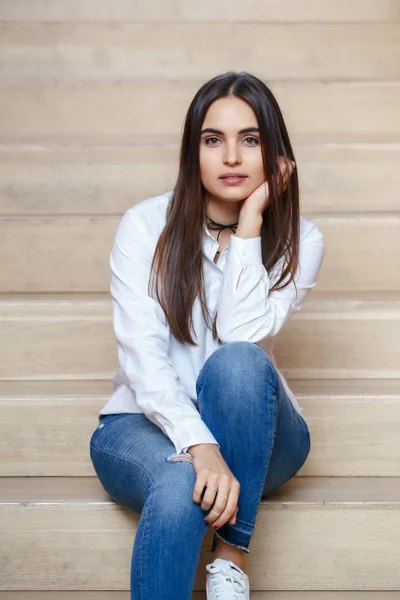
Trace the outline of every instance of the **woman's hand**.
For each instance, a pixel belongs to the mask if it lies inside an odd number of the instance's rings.
[[[193,494],[193,500],[197,503],[201,505],[202,510],[207,511],[211,509],[216,512],[210,511],[205,520],[207,524],[220,527],[228,521],[232,524],[236,524],[237,507],[240,489],[240,484],[234,476],[220,453],[219,447],[215,444],[200,444],[192,446],[189,452],[193,457],[193,464],[197,477]],[[202,495],[205,487],[207,488],[202,499]]]
[[[241,209],[244,212],[248,210],[254,213],[262,214],[270,202],[270,198],[268,182],[265,181],[253,192],[248,197],[242,204]],[[290,172],[288,173],[283,156],[279,156],[278,160],[281,178],[279,186],[279,195],[281,195],[286,188],[290,177],[295,167],[295,161],[289,161],[290,167]]]

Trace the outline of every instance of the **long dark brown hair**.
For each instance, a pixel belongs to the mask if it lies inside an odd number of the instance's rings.
[[[217,311],[212,322],[205,298],[203,266],[203,238],[204,234],[206,191],[201,181],[199,157],[202,125],[210,104],[218,98],[233,96],[246,101],[254,110],[258,123],[264,168],[269,187],[270,201],[262,216],[263,220],[261,231],[262,261],[268,273],[281,260],[283,265],[280,277],[268,292],[284,288],[293,280],[298,267],[300,217],[298,179],[296,166],[283,193],[279,195],[280,173],[277,160],[279,155],[283,156],[289,173],[289,159],[296,162],[282,114],[274,95],[260,79],[246,72],[235,73],[231,71],[212,78],[201,87],[193,98],[186,116],[180,149],[179,172],[167,209],[166,223],[157,243],[150,269],[150,275],[157,275],[156,290],[157,298],[164,312],[172,334],[182,343],[197,345],[192,336],[193,326],[192,307],[197,295],[200,300],[203,316],[208,328],[212,330],[213,339],[221,343],[216,327]],[[289,281],[284,281],[289,274]]]

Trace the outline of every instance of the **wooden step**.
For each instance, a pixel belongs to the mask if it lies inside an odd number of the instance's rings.
[[[279,332],[274,351],[278,367],[287,379],[400,379],[400,302],[398,292],[322,293],[315,289],[310,294],[300,312],[294,314],[284,328]],[[0,296],[0,336],[9,343],[0,345],[0,380],[67,380],[71,379],[110,380],[119,368],[115,335],[112,324],[111,296],[103,294],[4,294]]]
[[[122,214],[132,206],[146,198],[153,197],[173,188],[178,169],[178,158],[179,148],[178,144],[152,145],[139,144],[130,146],[55,147],[28,145],[0,146],[0,215],[16,216],[33,215],[91,215]],[[295,153],[300,184],[302,213],[342,213],[353,212],[381,213],[399,210],[396,168],[400,161],[400,143],[388,144],[299,144]],[[387,184],[382,189],[382,179]]]
[[[96,475],[89,454],[90,437],[98,425],[98,412],[103,408],[112,392],[112,381],[22,381],[24,382],[1,382],[0,407],[1,418],[0,425],[0,476],[90,476]],[[289,380],[289,384],[304,409],[303,414],[310,430],[312,446],[309,457],[297,476],[375,476],[400,477],[400,445],[397,440],[400,427],[400,391],[399,380]]]
[[[261,501],[251,545],[248,573],[254,590],[319,590],[400,591],[398,524],[400,516],[400,478],[340,478],[296,477]],[[97,478],[4,478],[1,483],[0,524],[2,535],[0,558],[3,567],[1,588],[5,590],[125,590],[129,589],[129,577],[132,545],[140,515],[116,504],[106,493]],[[194,591],[205,590],[205,565],[212,561],[211,547],[212,533],[210,529],[205,536]]]
[[[60,217],[4,217],[0,219],[0,254],[8,257],[0,273],[0,292],[108,292],[111,274],[109,258],[121,216],[70,216]],[[400,213],[377,215],[338,214],[334,215],[303,215],[317,225],[324,236],[325,244],[325,257],[317,282],[317,289],[321,291],[367,291],[373,289],[377,291],[400,291]]]
[[[398,592],[348,591],[342,591],[338,592],[332,591],[258,591],[251,590],[251,598],[255,600],[398,600]],[[18,591],[0,592],[0,600],[130,600],[130,595],[129,591],[123,592],[113,591],[109,592],[105,591],[65,592],[54,591],[48,592],[42,591],[38,592],[32,591]],[[206,600],[206,593],[199,591],[193,593],[192,600]]]
[[[140,81],[125,83],[88,83],[77,85],[42,85],[33,83],[28,86],[0,88],[0,143],[71,144],[75,145],[100,144],[106,145],[125,144],[140,141],[163,143],[167,140],[174,143],[180,141],[183,121],[191,101],[205,80],[199,79],[195,81]],[[293,144],[323,142],[398,142],[400,133],[400,81],[356,82],[294,81],[268,82],[280,106]]]
[[[82,24],[78,27],[73,23],[27,23],[9,24],[0,37],[0,86],[31,86],[33,72],[35,84],[48,85],[56,84],[71,85],[118,82],[120,84],[135,81],[210,79],[215,75],[215,61],[209,57],[218,57],[218,69],[222,72],[228,71],[233,65],[236,70],[246,70],[250,64],[253,73],[262,77],[267,73],[269,81],[306,80],[377,81],[398,79],[400,64],[397,53],[392,52],[399,40],[400,25],[396,23],[345,24],[341,23],[292,23],[173,21],[160,21],[155,22]],[[250,38],[253,43],[232,45],[231,39]]]
[[[304,0],[300,3],[296,0],[263,0],[263,2],[252,2],[250,11],[247,4],[240,2],[231,2],[227,11],[224,3],[216,3],[211,0],[204,0],[201,4],[192,1],[180,0],[173,2],[166,2],[162,0],[154,0],[150,3],[133,4],[124,0],[115,0],[111,3],[100,3],[96,0],[54,0],[50,3],[46,0],[2,0],[0,4],[0,20],[6,22],[23,21],[100,22],[153,21],[166,20],[178,21],[182,20],[235,21],[322,22],[373,22],[399,22],[399,10],[396,0],[337,0],[333,3],[329,0]]]

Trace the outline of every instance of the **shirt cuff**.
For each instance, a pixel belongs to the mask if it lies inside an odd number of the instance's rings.
[[[220,446],[216,439],[199,415],[199,419],[185,419],[179,426],[174,428],[171,438],[176,450],[177,455],[188,450],[186,449],[193,445],[206,443],[213,444]]]
[[[226,262],[240,266],[263,265],[262,259],[261,236],[257,237],[244,239],[232,234],[230,238],[230,243],[226,259]]]

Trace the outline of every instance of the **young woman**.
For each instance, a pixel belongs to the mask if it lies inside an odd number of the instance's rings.
[[[131,568],[131,600],[190,600],[205,532],[213,525],[215,560],[206,566],[207,599],[248,599],[250,586],[245,563],[261,497],[289,481],[303,465],[310,451],[310,435],[301,408],[276,364],[273,352],[275,337],[295,311],[299,311],[310,289],[315,286],[324,255],[324,239],[317,226],[300,215],[297,171],[293,151],[279,106],[266,84],[248,72],[228,72],[206,82],[193,97],[185,120],[177,181],[173,190],[133,205],[121,219],[110,258],[113,318],[120,368],[114,379],[114,393],[99,414],[100,422],[90,441],[91,460],[102,485],[116,503],[141,514],[133,548]]]

